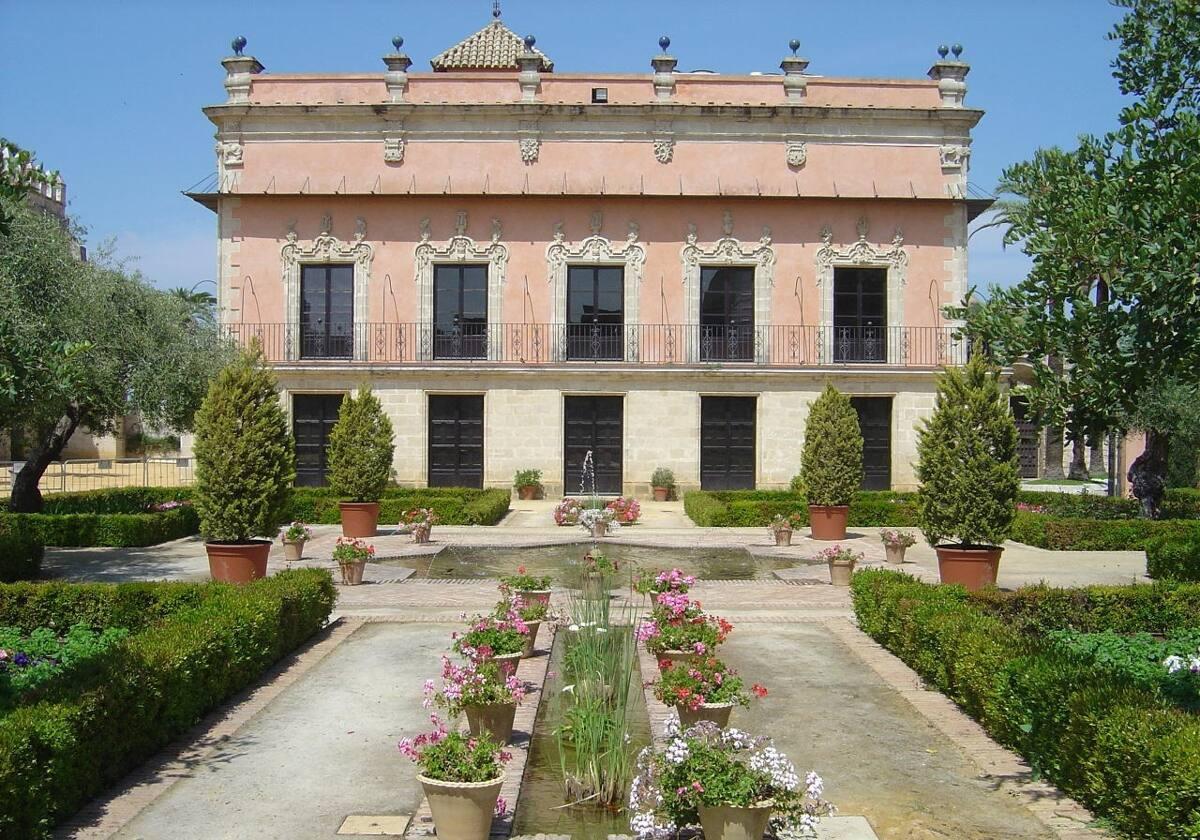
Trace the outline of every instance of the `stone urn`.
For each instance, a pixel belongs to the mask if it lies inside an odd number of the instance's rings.
[[[584,572],[581,576],[581,597],[585,600],[603,600],[607,598],[609,593],[604,578],[603,574],[592,572]]]
[[[691,664],[699,661],[702,655],[694,652],[679,650],[665,650],[653,655],[660,666],[661,671],[661,663],[665,661],[669,662],[673,666],[680,663],[685,664]]]
[[[552,592],[550,589],[538,590],[529,590],[517,589],[513,591],[514,596],[527,605],[538,604],[549,605]]]
[[[849,587],[853,572],[856,566],[856,560],[852,559],[848,561],[836,561],[830,560],[828,563],[831,581],[834,586]]]
[[[511,738],[517,705],[515,700],[507,703],[497,703],[463,706],[470,734],[477,736],[487,732],[499,746],[508,744]]]
[[[481,782],[454,782],[435,780],[419,774],[417,778],[421,784],[432,814],[437,837],[441,840],[485,840],[489,837],[496,804],[504,779],[503,775],[493,780]]]
[[[686,728],[702,721],[712,721],[722,728],[727,728],[734,703],[704,703],[693,709],[683,703],[677,703],[676,707],[682,727]]]
[[[307,539],[292,540],[282,539],[284,559],[288,562],[297,562],[301,560],[303,556],[303,552]]]
[[[431,536],[432,526],[422,524],[412,525],[411,533],[413,538],[413,542],[417,544],[429,544],[431,540]]]
[[[785,529],[775,529],[773,532],[776,546],[779,547],[786,546],[790,546],[793,534],[793,530],[790,528]]]
[[[339,508],[341,517],[343,536],[350,538],[376,537],[380,508],[379,502],[339,502]]]
[[[502,675],[506,677],[516,673],[519,662],[523,657],[523,651],[516,652],[489,656],[490,657],[480,657],[476,660],[481,664],[490,661],[496,663]]]
[[[905,557],[906,547],[902,545],[885,545],[886,562],[895,565],[902,565],[905,561]]]
[[[705,840],[762,840],[774,807],[771,803],[762,803],[754,806],[699,806],[698,811]]]
[[[833,506],[809,505],[811,535],[814,540],[831,541],[845,540],[847,527],[849,506]]]
[[[608,523],[603,520],[598,519],[592,522],[592,534],[593,538],[602,538],[607,535]]]
[[[940,581],[947,584],[960,584],[970,591],[975,591],[996,585],[999,564],[1003,548],[996,546],[964,547],[952,545],[940,545],[935,547],[938,560]]]
[[[542,622],[539,620],[534,621],[527,621],[525,623],[529,631],[525,639],[524,646],[521,653],[521,658],[530,658],[534,653],[537,636]]]
[[[346,586],[354,586],[362,583],[366,562],[364,559],[359,561],[339,563],[339,566],[342,584]]]
[[[271,543],[266,540],[253,540],[246,543],[206,543],[205,547],[208,558],[211,576],[214,581],[241,584],[264,578],[267,572],[267,564]]]

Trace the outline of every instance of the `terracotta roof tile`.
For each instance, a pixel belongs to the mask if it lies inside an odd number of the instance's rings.
[[[430,61],[434,71],[479,70],[517,70],[516,58],[525,51],[523,39],[497,19],[490,22],[487,26],[436,56]],[[542,58],[540,70],[552,73],[554,63],[535,47],[534,52]]]

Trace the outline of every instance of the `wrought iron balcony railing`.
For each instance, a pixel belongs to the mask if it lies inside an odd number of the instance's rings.
[[[358,323],[327,335],[303,334],[299,324],[244,323],[224,325],[228,337],[241,346],[258,339],[268,359],[274,363],[319,364],[345,363],[390,365],[454,363],[524,365],[624,364],[632,366],[711,366],[801,368],[850,365],[933,368],[966,363],[969,351],[967,341],[948,326],[837,327],[804,325],[734,326],[647,324],[626,325],[490,324],[447,329],[418,323]]]

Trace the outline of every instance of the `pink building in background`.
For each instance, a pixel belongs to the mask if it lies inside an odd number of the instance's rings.
[[[216,127],[218,169],[213,189],[190,195],[217,213],[220,318],[238,339],[260,338],[279,375],[295,426],[302,483],[323,481],[324,442],[342,394],[363,383],[377,391],[397,430],[396,480],[407,485],[508,486],[516,469],[541,468],[548,493],[577,490],[583,454],[593,451],[600,492],[646,493],[655,467],[672,468],[681,488],[785,488],[798,468],[808,406],[828,380],[854,396],[866,440],[867,486],[912,487],[916,422],[932,410],[935,374],[967,352],[940,312],[967,289],[967,223],[989,203],[967,195],[971,132],[983,113],[964,106],[968,66],[943,48],[925,79],[860,79],[811,76],[794,43],[774,76],[679,72],[664,37],[649,74],[560,74],[531,38],[519,38],[499,18],[434,59],[431,73],[414,73],[398,38],[381,74],[271,74],[252,56],[225,58],[227,101],[204,109]]]

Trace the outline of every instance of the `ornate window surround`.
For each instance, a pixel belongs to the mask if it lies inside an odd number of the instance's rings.
[[[646,255],[645,245],[638,241],[639,227],[633,220],[629,224],[629,233],[623,243],[615,248],[612,241],[601,234],[602,216],[597,212],[592,215],[591,224],[592,234],[575,244],[566,241],[561,222],[556,224],[552,240],[546,249],[548,283],[552,286],[552,323],[565,325],[567,321],[567,300],[568,270],[571,265],[606,265],[619,266],[624,269],[623,286],[623,323],[627,326],[639,324],[639,300]],[[636,330],[626,330],[626,351],[636,359],[638,351]],[[556,348],[556,352],[561,360],[565,355],[565,346]]]
[[[769,326],[771,318],[771,299],[777,260],[770,228],[764,225],[761,238],[756,243],[743,243],[732,236],[732,215],[726,210],[723,216],[724,237],[709,245],[698,244],[695,224],[689,224],[685,242],[681,250],[685,313],[685,324],[699,325],[701,269],[710,266],[741,266],[754,268],[754,320],[756,335],[760,338],[755,343],[756,361],[761,362],[770,357],[767,341],[769,330],[761,329]],[[697,362],[699,355],[698,341],[688,341],[687,358],[689,362]]]
[[[903,290],[906,284],[909,256],[903,245],[904,240],[902,231],[898,226],[889,246],[876,247],[867,241],[868,223],[866,217],[860,217],[857,222],[858,241],[843,249],[834,248],[832,229],[827,223],[821,230],[822,243],[815,253],[816,283],[821,290],[820,323],[823,328],[832,328],[834,304],[834,272],[837,267],[870,267],[886,269],[887,299],[887,326],[895,329],[904,325]],[[833,344],[827,347],[818,347],[823,362],[829,362]],[[817,336],[823,335],[824,329]]]
[[[480,244],[466,234],[467,222],[467,211],[458,211],[456,215],[455,234],[444,243],[433,243],[429,218],[422,218],[420,225],[420,239],[414,250],[419,308],[419,327],[422,337],[418,349],[418,359],[432,360],[434,268],[436,264],[488,263],[488,290],[487,301],[489,326],[501,323],[503,292],[509,256],[508,246],[502,242],[502,227],[499,219],[492,218],[491,240],[485,244]],[[490,360],[499,359],[501,335],[499,329],[489,329],[488,354]]]
[[[346,243],[329,233],[331,225],[328,215],[323,221],[322,232],[309,243],[302,243],[298,238],[294,225],[290,225],[285,242],[280,250],[286,309],[286,359],[299,360],[299,330],[301,309],[300,294],[302,266],[307,265],[350,262],[353,266],[353,323],[355,327],[356,338],[361,335],[367,322],[371,265],[374,257],[374,249],[365,239],[367,226],[362,218],[358,218],[354,239]],[[364,360],[367,349],[363,341],[355,340],[353,353],[356,360]]]

